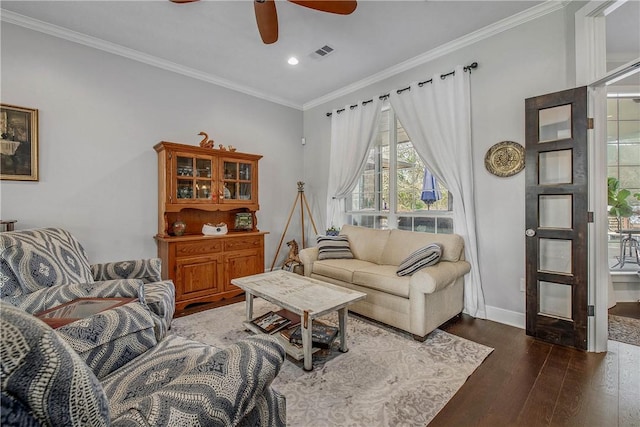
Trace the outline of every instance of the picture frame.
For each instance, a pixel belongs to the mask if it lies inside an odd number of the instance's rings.
[[[38,110],[36,109],[16,106],[2,103],[0,107],[0,180],[27,181],[39,181],[39,169],[38,156],[39,150],[38,127]]]
[[[234,230],[253,230],[253,217],[251,213],[236,213],[235,219]]]

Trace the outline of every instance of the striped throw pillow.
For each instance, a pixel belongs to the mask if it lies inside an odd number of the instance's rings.
[[[332,259],[350,259],[354,258],[350,249],[348,237],[345,235],[340,235],[336,236],[317,236],[317,245],[319,250],[318,257],[319,260]]]
[[[402,276],[411,275],[415,272],[425,267],[434,265],[439,262],[442,252],[441,244],[433,243],[419,249],[415,251],[402,261],[398,268],[397,273],[398,276]]]

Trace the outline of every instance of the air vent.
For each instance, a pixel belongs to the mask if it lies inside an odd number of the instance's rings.
[[[320,59],[325,57],[334,51],[334,49],[328,45],[324,45],[324,46],[318,49],[310,54],[311,57],[316,59]]]

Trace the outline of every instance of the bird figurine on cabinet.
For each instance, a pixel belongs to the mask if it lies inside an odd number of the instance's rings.
[[[230,145],[229,144],[228,149],[231,152],[235,152],[236,150],[236,148]]]
[[[202,135],[205,137],[200,142],[200,146],[204,148],[213,148],[214,144],[214,141],[209,139],[208,135],[204,132],[201,132],[197,135]]]
[[[223,144],[219,144],[219,147],[220,151],[225,151],[227,150]]]

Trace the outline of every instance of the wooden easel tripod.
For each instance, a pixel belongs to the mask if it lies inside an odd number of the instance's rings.
[[[304,193],[304,182],[299,181],[297,182],[298,192],[290,212],[285,228],[283,232],[276,252],[271,266],[270,271],[273,271],[276,261],[291,220],[293,214],[298,203],[300,204],[301,223],[302,243],[302,247],[305,248],[305,234],[304,211],[304,207],[306,207],[314,232],[317,234],[317,229]]]

